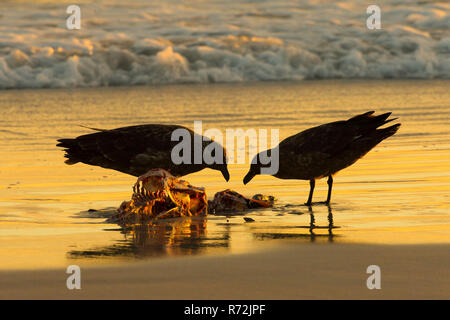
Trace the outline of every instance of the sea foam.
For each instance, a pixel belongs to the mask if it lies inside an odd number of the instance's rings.
[[[381,8],[381,30],[370,30],[366,28],[367,2],[362,0],[338,2],[309,0],[303,1],[253,1],[249,0],[213,1],[134,1],[132,6],[124,0],[115,0],[101,5],[80,1],[81,15],[81,30],[66,29],[66,4],[48,1],[40,5],[33,2],[3,3],[0,18],[0,88],[84,87],[181,83],[199,83],[340,78],[450,78],[450,3],[416,1],[378,1],[377,5]]]

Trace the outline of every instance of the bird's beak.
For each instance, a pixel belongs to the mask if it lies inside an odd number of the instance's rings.
[[[227,168],[225,166],[225,168],[221,170],[221,172],[225,180],[228,182],[230,178],[230,176]]]
[[[249,181],[253,179],[253,178],[256,174],[250,171],[249,171],[245,177],[244,177],[243,181],[244,185],[248,183]]]

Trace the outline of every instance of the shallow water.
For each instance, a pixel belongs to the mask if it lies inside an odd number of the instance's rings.
[[[242,253],[259,250],[288,241],[328,243],[380,243],[385,244],[450,243],[450,81],[446,80],[418,81],[322,81],[139,87],[27,90],[0,91],[0,266],[4,269],[62,267],[71,264],[87,265],[112,264],[180,255]],[[195,186],[205,186],[210,199],[218,191],[230,188],[249,196],[259,193],[274,195],[278,200],[274,208],[250,212],[245,215],[255,222],[245,222],[242,215],[232,217],[216,216],[162,222],[153,226],[124,230],[113,224],[106,224],[101,212],[87,212],[88,209],[114,208],[130,197],[134,178],[114,171],[80,164],[69,166],[64,164],[63,152],[55,146],[57,138],[73,137],[90,131],[77,125],[107,128],[146,123],[177,123],[193,128],[193,120],[203,120],[203,129],[250,128],[280,129],[280,140],[309,127],[331,121],[343,119],[369,110],[384,112],[392,111],[402,124],[398,133],[379,145],[362,159],[336,176],[331,207],[318,204],[309,209],[304,205],[309,189],[308,181],[282,180],[266,176],[257,176],[246,187],[241,182],[249,165],[230,165],[231,180],[227,184],[218,171],[206,170],[184,177]],[[317,182],[314,201],[323,201],[326,196],[326,180]]]

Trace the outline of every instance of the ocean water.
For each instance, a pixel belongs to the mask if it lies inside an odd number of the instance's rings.
[[[375,2],[381,8],[381,30],[369,30],[366,26],[368,2],[363,0],[341,1],[305,0],[255,1],[250,0],[208,1],[202,0],[180,1],[117,0],[103,1],[76,1],[81,9],[81,30],[66,29],[67,7],[73,1],[2,1],[0,5],[0,88],[59,88],[188,83],[243,82],[254,81],[350,78],[367,79],[421,79],[450,78],[450,4],[445,1],[431,1],[415,0],[393,1],[382,0]]]
[[[187,255],[248,253],[288,242],[406,244],[450,243],[450,80],[312,80],[305,81],[220,84],[198,84],[142,86],[127,86],[112,88],[36,89],[2,90],[0,95],[0,269],[14,269],[64,267],[71,264],[86,265],[112,264]],[[248,196],[260,193],[276,196],[275,208],[246,212],[255,222],[246,222],[241,215],[231,217],[210,215],[206,218],[180,219],[124,230],[113,224],[105,224],[105,217],[123,202],[130,199],[135,178],[115,171],[81,164],[70,166],[64,164],[63,152],[56,146],[56,139],[73,137],[90,132],[79,125],[108,128],[147,123],[176,123],[193,128],[194,120],[203,120],[203,129],[278,129],[282,139],[312,126],[349,117],[370,110],[392,113],[402,125],[398,133],[380,144],[362,159],[336,175],[331,206],[315,205],[310,209],[303,205],[308,195],[309,185],[308,181],[282,180],[267,176],[257,176],[245,187],[241,181],[248,169],[248,164],[229,165],[231,180],[226,183],[220,173],[208,169],[184,177],[194,185],[205,187],[210,200],[219,191],[230,188]],[[326,180],[318,180],[316,186],[314,201],[323,201],[326,196]]]

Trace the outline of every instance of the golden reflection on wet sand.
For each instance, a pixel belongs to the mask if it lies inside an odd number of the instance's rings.
[[[178,218],[156,221],[147,225],[137,225],[107,228],[103,231],[118,231],[124,236],[122,240],[118,240],[114,244],[102,247],[95,247],[83,250],[72,250],[67,253],[68,259],[76,259],[110,257],[116,256],[140,259],[144,258],[166,256],[193,255],[205,253],[222,253],[227,251],[230,246],[233,223],[229,223],[229,217],[225,216],[226,221],[215,223],[216,227],[222,226],[223,230],[207,233],[208,218],[204,217],[192,217]],[[256,227],[249,230],[255,240],[299,239],[314,242],[319,238],[327,238],[328,242],[333,242],[336,236],[332,231],[340,227],[334,225],[331,205],[327,206],[328,210],[328,225],[317,225],[312,207],[308,208],[310,220],[308,225],[284,226],[291,229],[290,233],[277,232]],[[327,233],[316,233],[323,230]],[[280,225],[277,230],[284,229]]]
[[[244,253],[264,249],[274,243],[290,241],[304,242],[398,244],[433,244],[450,242],[450,114],[449,81],[312,81],[301,83],[271,83],[238,85],[111,88],[68,90],[30,90],[2,92],[0,96],[2,134],[7,138],[0,140],[0,256],[2,269],[16,269],[61,267],[76,261],[82,264],[108,264],[180,255]],[[245,216],[255,221],[247,223],[242,216],[209,216],[202,222],[195,220],[169,221],[140,229],[126,230],[104,222],[105,218],[87,209],[116,208],[124,199],[129,199],[135,178],[114,171],[82,165],[67,166],[63,162],[63,153],[55,147],[57,138],[75,136],[88,132],[78,124],[109,128],[142,123],[176,123],[192,127],[194,120],[204,120],[203,128],[280,128],[280,139],[312,126],[347,117],[371,109],[381,113],[391,111],[403,125],[395,136],[383,142],[362,159],[336,176],[331,207],[318,204],[312,206],[312,214],[304,204],[309,188],[308,181],[282,180],[266,176],[256,176],[249,185],[243,186],[242,179],[249,165],[230,165],[231,180],[226,184],[219,173],[208,169],[185,177],[193,185],[206,187],[208,197],[212,198],[215,192],[230,188],[248,196],[258,193],[274,195],[278,200],[274,208],[248,212]],[[318,202],[326,199],[326,180],[318,180],[313,201]]]

